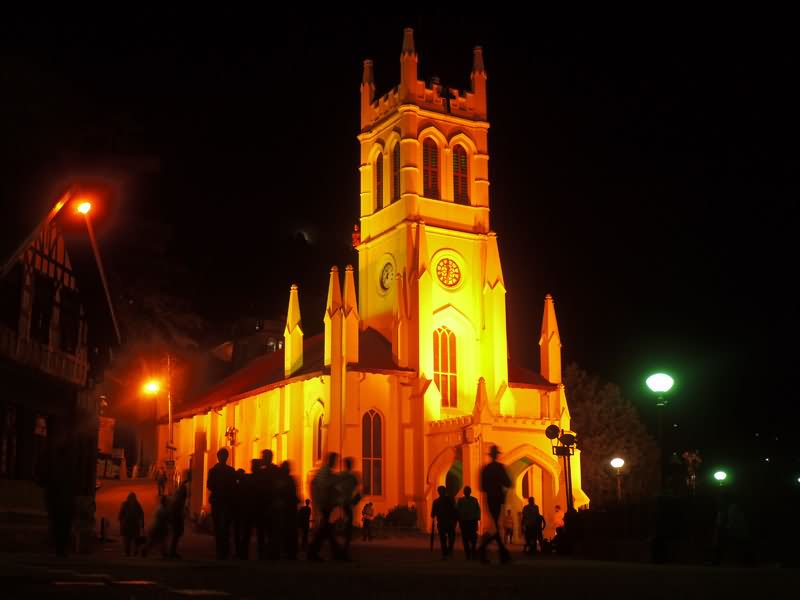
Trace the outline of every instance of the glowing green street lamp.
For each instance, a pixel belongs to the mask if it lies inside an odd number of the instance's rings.
[[[657,406],[663,406],[667,404],[667,401],[663,395],[670,391],[674,384],[674,380],[670,375],[663,373],[656,373],[649,376],[646,380],[646,384],[651,391],[657,394]]]
[[[713,475],[714,479],[718,482],[721,487],[728,477],[726,472],[723,470],[716,470]]]

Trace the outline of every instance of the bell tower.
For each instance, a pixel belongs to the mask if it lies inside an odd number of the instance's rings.
[[[488,130],[486,92],[487,77],[481,47],[474,48],[469,90],[444,87],[436,78],[429,82],[418,80],[419,59],[412,29],[404,29],[400,61],[400,84],[376,98],[373,61],[365,60],[361,85],[360,186],[359,304],[362,328],[372,327],[392,342],[395,359],[399,365],[417,370],[420,377],[433,381],[442,395],[442,411],[471,412],[479,378],[483,376],[491,403],[507,383],[505,290],[496,237],[489,225]]]

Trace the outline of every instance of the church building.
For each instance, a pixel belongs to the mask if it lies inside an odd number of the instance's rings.
[[[562,382],[561,347],[553,298],[546,296],[541,327],[539,373],[508,365],[504,279],[496,234],[491,229],[486,75],[481,47],[474,50],[470,90],[462,91],[419,80],[413,30],[405,29],[401,55],[399,86],[376,98],[372,61],[364,61],[360,108],[360,242],[358,246],[358,290],[353,266],[331,268],[323,334],[305,339],[301,320],[300,290],[291,286],[282,350],[256,358],[196,400],[182,406],[173,425],[175,468],[192,470],[192,511],[197,514],[207,506],[206,476],[219,448],[228,447],[234,467],[247,469],[264,448],[272,448],[277,462],[289,460],[300,482],[301,496],[309,496],[309,482],[329,451],[353,457],[363,482],[363,496],[382,514],[399,505],[416,507],[420,526],[429,527],[430,506],[441,484],[457,495],[468,484],[478,495],[480,471],[493,444],[499,447],[513,483],[506,504],[515,516],[532,494],[548,522],[556,504],[566,507],[565,471],[544,431],[551,424],[569,432],[570,416]],[[570,465],[575,508],[589,504],[581,488],[580,453],[577,449]],[[167,459],[167,425],[160,426],[162,460]]]

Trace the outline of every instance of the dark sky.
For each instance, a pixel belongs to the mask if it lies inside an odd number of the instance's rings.
[[[421,77],[439,76],[447,86],[468,87],[472,46],[483,44],[488,75],[492,223],[499,236],[508,294],[509,339],[514,362],[536,367],[543,295],[555,295],[565,359],[618,384],[649,420],[653,414],[641,380],[651,369],[668,369],[678,380],[669,420],[679,423],[676,444],[751,449],[755,432],[787,439],[798,413],[790,380],[794,368],[796,250],[795,194],[785,184],[797,167],[797,51],[789,32],[748,22],[736,27],[635,28],[490,18],[313,19],[222,14],[198,24],[153,13],[107,20],[5,22],[0,37],[0,151],[4,165],[0,193],[5,219],[22,223],[71,174],[104,175],[119,183],[119,191],[98,225],[110,263],[167,234],[167,264],[186,265],[169,280],[172,292],[185,296],[211,320],[247,313],[281,314],[290,282],[298,281],[307,331],[320,330],[327,269],[356,260],[348,238],[358,215],[358,89],[363,58],[374,58],[379,95],[398,83],[402,26],[415,27]],[[310,247],[296,240],[298,230],[311,235]]]

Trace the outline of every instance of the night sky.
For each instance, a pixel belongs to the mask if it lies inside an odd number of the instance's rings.
[[[668,420],[676,423],[674,446],[698,446],[716,458],[782,447],[798,417],[796,394],[789,385],[794,372],[796,245],[795,201],[785,183],[797,166],[797,50],[786,32],[759,26],[672,28],[662,34],[647,27],[587,27],[546,21],[440,18],[318,19],[223,14],[198,24],[152,12],[108,20],[5,22],[0,40],[0,151],[3,163],[0,197],[4,219],[22,231],[71,175],[104,176],[117,190],[97,225],[111,266],[155,238],[164,240],[168,267],[169,292],[188,298],[194,309],[216,323],[244,313],[281,317],[290,283],[299,283],[306,333],[321,331],[327,269],[356,261],[349,235],[358,218],[358,99],[362,59],[374,59],[378,95],[398,83],[402,27],[415,27],[421,78],[440,77],[445,86],[468,87],[473,45],[483,45],[488,76],[492,226],[498,233],[507,289],[510,352],[515,363],[537,368],[539,331],[544,294],[555,296],[565,359],[618,384],[651,423],[654,410],[642,382],[651,369],[666,369],[678,379]]]

